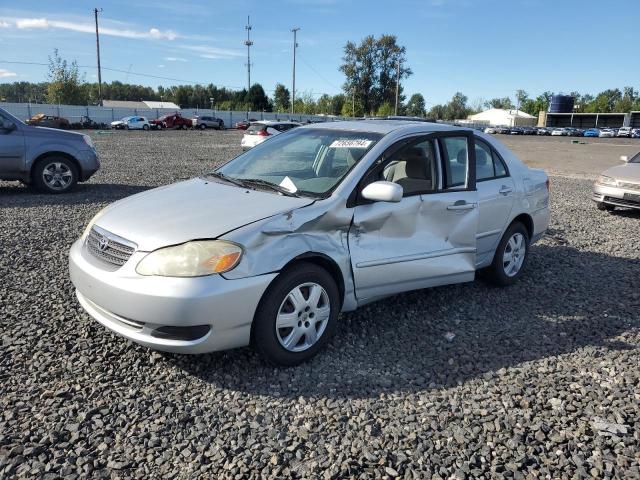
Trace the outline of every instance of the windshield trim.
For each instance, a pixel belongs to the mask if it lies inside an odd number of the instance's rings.
[[[304,131],[314,131],[339,132],[352,134],[360,134],[377,135],[378,137],[366,150],[360,159],[353,164],[345,173],[330,189],[325,192],[313,192],[299,189],[295,192],[301,196],[310,197],[317,200],[329,198],[334,192],[351,174],[354,168],[359,165],[372,149],[380,143],[384,138],[388,136],[390,132],[386,133],[374,132],[370,130],[362,129],[353,130],[349,129],[340,130],[325,128],[316,126],[312,127],[299,127],[282,133],[277,136],[295,134]],[[218,171],[231,162],[251,151],[247,150],[224,162],[215,167],[212,171],[206,173],[205,175],[212,173],[223,173]]]

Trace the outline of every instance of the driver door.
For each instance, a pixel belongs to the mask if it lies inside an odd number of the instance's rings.
[[[473,135],[469,132],[460,131],[405,139],[388,149],[365,176],[359,186],[359,192],[372,181],[385,180],[400,184],[403,188],[403,197],[400,202],[370,202],[357,195],[353,221],[349,234],[349,248],[358,301],[363,302],[399,292],[458,282],[472,281],[475,275],[476,233],[478,218],[478,197],[475,186],[475,157]]]
[[[2,128],[3,122],[12,122],[10,119],[0,115],[0,174],[9,175],[16,175],[22,173],[25,167],[25,144],[23,132],[19,127],[13,129],[9,128]]]

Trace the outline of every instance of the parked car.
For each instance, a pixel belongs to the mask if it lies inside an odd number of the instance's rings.
[[[590,128],[585,130],[583,136],[586,137],[599,137],[600,131],[599,129],[595,128]]]
[[[0,180],[18,180],[26,184],[31,184],[43,193],[63,193],[69,191],[79,182],[88,180],[100,167],[99,159],[91,138],[84,134],[25,124],[17,118],[0,107]]]
[[[299,123],[291,122],[261,121],[252,122],[245,132],[241,141],[241,147],[246,150],[259,144],[271,137],[287,131],[300,125]]]
[[[573,127],[569,127],[565,129],[568,131],[568,136],[579,137],[585,136],[584,135],[584,131],[581,129]]]
[[[511,127],[509,130],[509,134],[512,135],[522,135],[523,133],[523,131],[521,127]]]
[[[176,113],[164,115],[155,120],[151,120],[150,124],[152,128],[161,129],[168,128],[183,129],[192,128],[193,125],[192,120],[184,117],[180,113]]]
[[[258,120],[256,119],[252,118],[247,120],[242,120],[238,122],[236,122],[235,127],[237,129],[243,130],[247,130],[252,122],[256,122]]]
[[[631,137],[634,138],[640,138],[640,128],[635,128],[637,129],[633,129],[632,132]]]
[[[41,113],[34,115],[26,121],[27,125],[44,127],[60,129],[70,129],[70,122],[66,118],[57,116],[47,115]]]
[[[564,128],[554,128],[551,132],[551,136],[568,136],[569,134],[569,132]]]
[[[207,128],[211,128],[219,130],[224,128],[224,122],[221,118],[210,116],[198,116],[192,119],[192,124],[194,128],[198,128],[203,130]]]
[[[510,127],[504,126],[495,127],[498,134],[509,134],[510,132]]]
[[[549,221],[549,180],[544,171],[529,168],[503,145],[485,133],[439,124],[382,120],[325,123],[300,127],[247,151],[207,175],[149,191],[115,202],[97,214],[71,248],[68,267],[80,304],[97,321],[118,334],[150,348],[183,353],[200,353],[253,345],[268,362],[287,366],[306,361],[324,347],[336,329],[338,314],[403,291],[471,281],[481,268],[496,285],[512,285],[525,272],[530,245],[543,236]]]
[[[537,130],[537,135],[543,136],[547,136],[551,135],[551,129],[550,129],[546,127],[539,127]]]
[[[484,128],[484,133],[491,134],[496,134],[497,132],[497,128],[491,126],[489,127]]]
[[[72,123],[70,126],[71,129],[104,129],[108,126],[104,123],[100,123],[93,121],[90,117],[86,116],[81,116],[80,121]]]
[[[111,128],[116,129],[137,130],[144,130],[146,131],[150,129],[150,123],[146,117],[136,116],[128,116],[119,120],[111,122]]]
[[[616,136],[619,137],[631,137],[632,133],[632,128],[630,127],[621,127],[618,131]]]
[[[620,157],[624,164],[612,167],[606,170],[599,176],[594,185],[593,194],[592,198],[596,203],[599,210],[613,211],[617,207],[624,207],[640,209],[640,151],[631,157],[627,156]]]
[[[611,138],[615,137],[615,132],[611,129],[606,128],[600,130],[599,135],[600,138]]]

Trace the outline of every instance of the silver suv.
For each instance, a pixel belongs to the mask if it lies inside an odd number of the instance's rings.
[[[18,180],[26,184],[31,184],[43,193],[63,193],[69,191],[79,182],[88,180],[100,167],[99,159],[91,139],[88,135],[43,127],[29,126],[0,107],[0,180]]]
[[[224,121],[219,118],[211,116],[198,116],[193,119],[193,127],[202,129],[211,128],[219,130],[224,128]]]

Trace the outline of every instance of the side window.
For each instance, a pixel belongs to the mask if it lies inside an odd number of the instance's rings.
[[[468,164],[467,137],[444,137],[440,139],[443,154],[444,172],[444,189],[464,187],[466,182]]]
[[[421,142],[408,145],[402,148],[391,156],[385,163],[382,172],[382,179],[396,183],[403,187],[404,197],[426,192],[432,191],[437,188],[437,181],[434,147],[431,140],[426,140]]]
[[[493,155],[493,160],[495,173],[496,177],[503,177],[508,176],[508,173],[505,165],[504,162],[496,152],[494,150]]]
[[[475,141],[476,167],[476,181],[491,179],[495,177],[493,155],[490,147],[485,143],[477,139]]]

